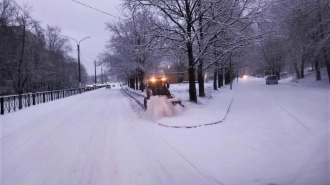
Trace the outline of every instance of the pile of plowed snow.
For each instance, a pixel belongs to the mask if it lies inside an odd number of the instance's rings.
[[[166,97],[162,96],[152,96],[148,101],[147,105],[147,109],[146,114],[145,113],[146,118],[153,120],[157,120],[163,117],[170,117],[178,115],[182,113],[183,109],[179,104],[174,105],[172,104],[170,99],[166,99]]]

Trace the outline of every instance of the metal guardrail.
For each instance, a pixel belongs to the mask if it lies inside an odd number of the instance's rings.
[[[80,88],[75,88],[71,89],[59,90],[51,91],[37,92],[33,93],[29,93],[18,95],[0,96],[0,115],[25,108],[35,105],[52,101],[60,99],[67,97],[85,92],[84,88],[78,89]]]

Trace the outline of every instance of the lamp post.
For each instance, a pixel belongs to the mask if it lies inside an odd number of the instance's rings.
[[[64,35],[63,36],[73,40],[75,41],[77,45],[78,57],[78,74],[79,78],[78,76],[79,80],[79,91],[81,94],[81,77],[80,62],[80,42],[81,42],[86,39],[91,38],[90,36],[84,38],[79,41],[76,40],[68,36]]]

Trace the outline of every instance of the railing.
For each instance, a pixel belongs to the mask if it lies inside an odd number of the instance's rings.
[[[69,89],[61,90],[49,91],[30,93],[23,94],[19,95],[1,96],[0,97],[0,114],[2,115],[5,113],[9,113],[12,111],[20,110],[20,109],[28,107],[39,104],[48,102],[67,97],[85,92],[84,88],[78,89],[80,88],[77,88],[73,89]]]

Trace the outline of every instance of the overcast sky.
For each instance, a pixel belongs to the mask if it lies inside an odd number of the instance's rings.
[[[34,19],[41,22],[42,25],[45,29],[47,24],[53,26],[57,25],[61,27],[63,34],[71,37],[77,40],[80,40],[88,36],[92,37],[80,43],[81,53],[81,61],[87,69],[89,75],[94,75],[93,61],[97,59],[97,55],[103,51],[106,42],[109,38],[109,34],[105,29],[105,22],[109,22],[116,21],[116,18],[104,14],[81,5],[71,0],[15,0],[22,7],[24,3],[32,6],[33,10],[31,14]],[[122,3],[121,0],[76,0],[78,1],[116,16],[119,16],[121,11],[119,5]],[[72,56],[77,58],[77,50],[76,43],[72,40],[72,47],[73,49]],[[100,67],[98,67],[97,73],[100,73]]]

